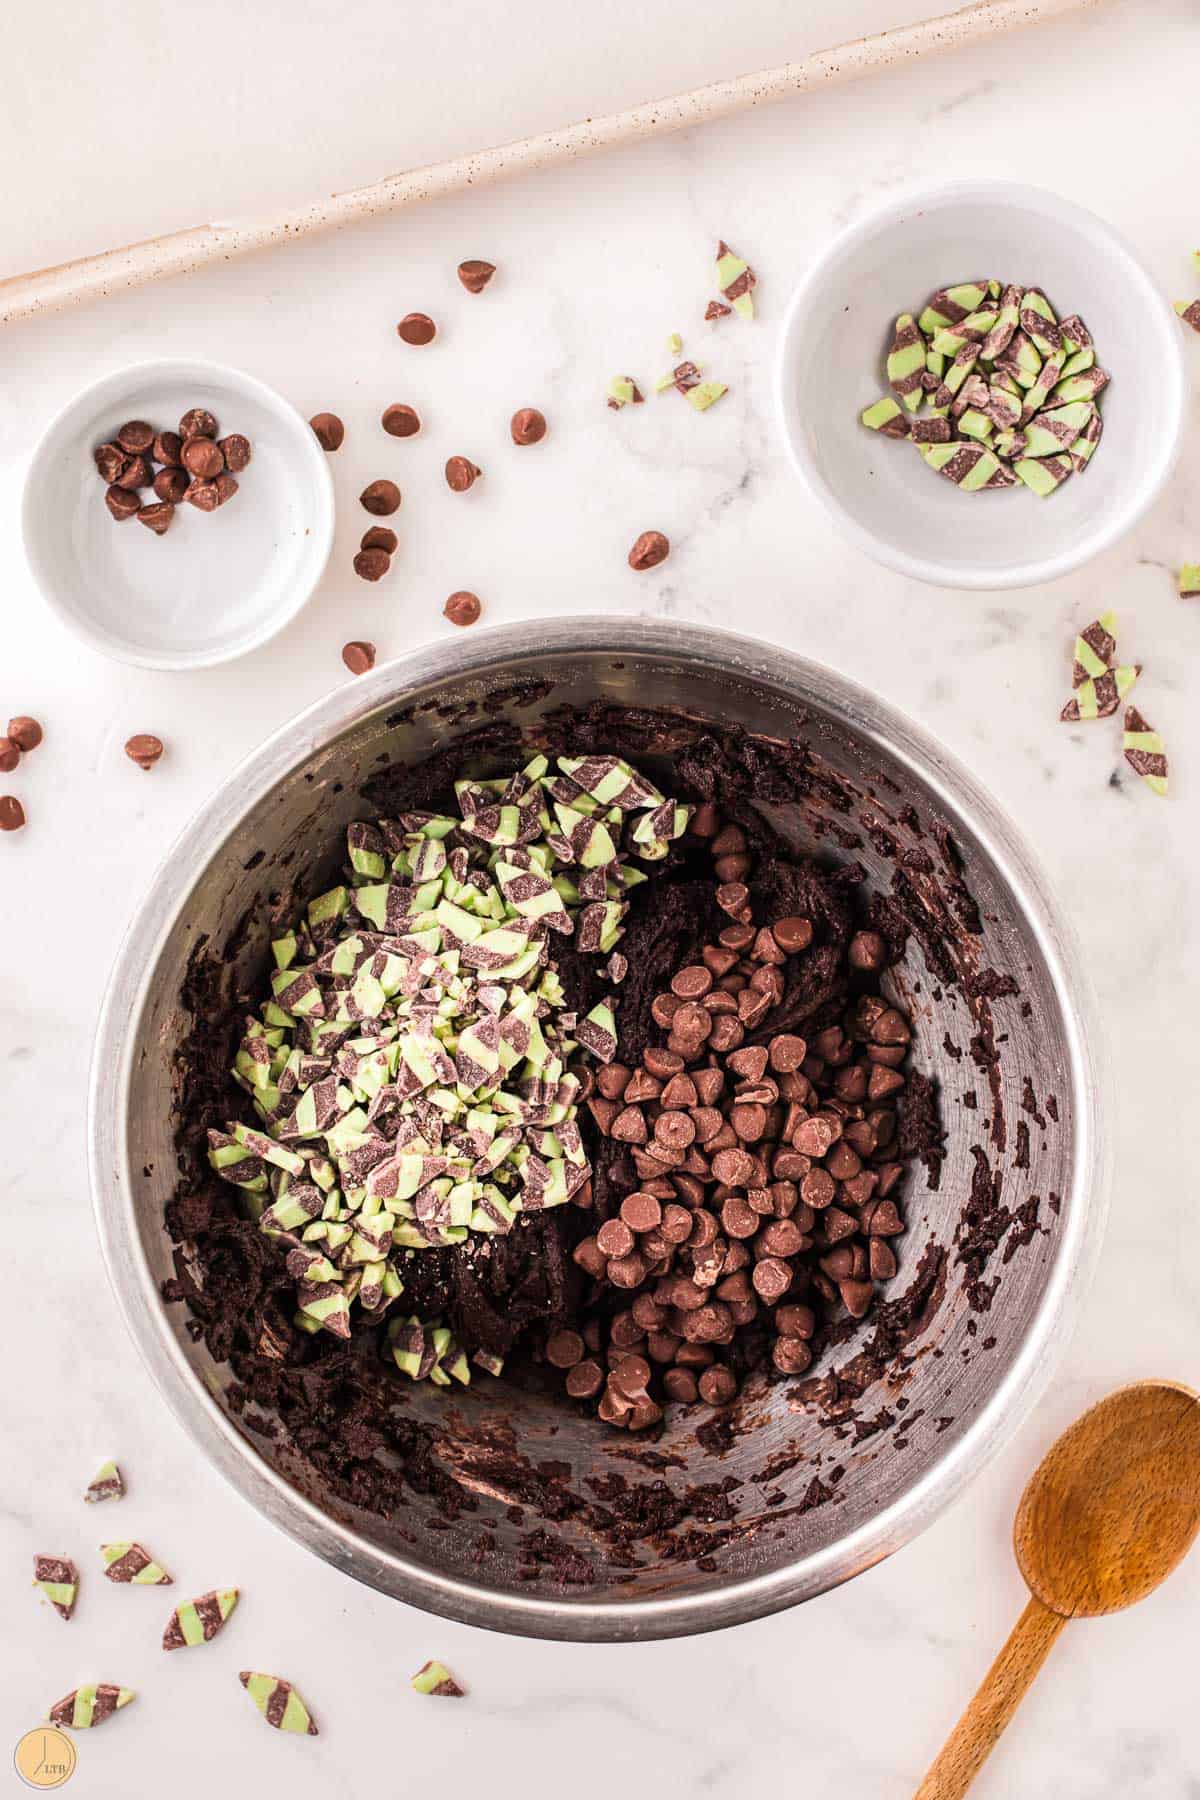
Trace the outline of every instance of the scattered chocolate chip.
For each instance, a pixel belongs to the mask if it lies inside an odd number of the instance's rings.
[[[190,438],[198,436],[212,439],[216,438],[218,427],[216,418],[204,408],[193,408],[186,412],[180,420],[178,430],[180,438],[185,442]]]
[[[407,438],[418,434],[421,428],[421,421],[415,409],[409,405],[396,403],[388,406],[382,414],[381,423],[385,432],[396,438]]]
[[[454,455],[447,460],[445,466],[445,479],[450,489],[455,492],[467,492],[481,475],[480,469],[466,457],[459,455]]]
[[[353,675],[360,675],[367,672],[374,666],[376,658],[375,646],[368,641],[354,640],[344,644],[341,654],[343,662]]]
[[[116,434],[116,442],[129,456],[141,455],[150,449],[154,442],[155,434],[154,427],[142,420],[132,420],[123,425]]]
[[[182,447],[182,437],[177,433],[169,430],[158,433],[153,440],[152,455],[154,461],[166,467],[179,466]]]
[[[218,446],[224,458],[225,466],[233,474],[242,473],[252,460],[252,447],[249,439],[244,434],[234,433],[221,439]]]
[[[510,426],[513,443],[520,446],[536,444],[546,436],[547,423],[543,414],[535,408],[523,408],[514,413]]]
[[[391,528],[376,526],[368,529],[363,535],[360,545],[361,550],[379,549],[391,556],[398,547],[398,536]]]
[[[465,627],[475,624],[481,615],[482,606],[478,597],[469,591],[461,590],[450,595],[445,604],[444,615],[449,621],[457,626]]]
[[[0,740],[0,773],[10,773],[19,765],[21,754],[19,746],[8,736],[2,736]]]
[[[435,337],[437,328],[433,320],[427,315],[415,312],[404,316],[397,326],[397,333],[403,341],[412,346],[423,346],[429,344]]]
[[[655,530],[642,532],[635,541],[628,555],[629,566],[636,571],[646,571],[659,565],[667,558],[670,548],[669,539],[662,533]]]
[[[389,571],[391,559],[389,553],[381,548],[360,549],[353,559],[354,570],[362,579],[373,582],[382,578]]]
[[[323,449],[328,452],[335,452],[342,446],[345,436],[345,426],[338,416],[329,412],[315,414],[309,421],[310,425]]]
[[[124,747],[126,756],[145,771],[149,771],[162,757],[164,750],[163,742],[156,736],[149,734],[136,734],[128,739]]]
[[[370,513],[377,516],[389,516],[395,513],[401,505],[401,492],[395,483],[387,479],[380,479],[369,483],[360,496],[360,504]]]
[[[173,466],[164,466],[154,475],[153,490],[159,501],[175,505],[183,501],[190,485],[189,477],[181,467]]]
[[[475,259],[469,259],[459,263],[457,270],[458,278],[465,289],[473,295],[481,293],[491,280],[496,271],[495,266],[486,261]]]
[[[238,491],[239,485],[235,478],[227,471],[223,471],[216,476],[214,484],[216,491],[218,505],[223,505],[233,498]]]
[[[169,529],[175,516],[175,508],[172,503],[160,501],[140,507],[137,515],[139,522],[156,535],[163,536]]]
[[[19,829],[26,824],[26,816],[20,801],[12,796],[0,796],[0,831],[10,832]]]
[[[112,517],[119,522],[135,516],[139,510],[141,503],[137,493],[123,486],[114,484],[107,487],[105,495],[105,504]]]
[[[27,715],[18,715],[8,721],[7,736],[19,749],[22,753],[28,753],[35,749],[42,743],[44,736],[43,728],[37,720]]]

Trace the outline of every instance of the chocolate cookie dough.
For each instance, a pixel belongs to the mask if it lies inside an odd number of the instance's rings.
[[[850,1331],[894,1266],[904,1162],[917,1155],[935,1170],[942,1136],[929,1083],[904,1071],[908,1024],[877,997],[882,966],[902,953],[906,936],[860,897],[862,870],[854,861],[807,858],[786,845],[756,808],[794,799],[805,777],[803,752],[702,730],[677,748],[663,796],[690,808],[686,835],[670,839],[630,895],[620,942],[600,955],[581,949],[578,931],[554,939],[559,1015],[582,1023],[615,996],[615,1041],[597,1062],[579,1119],[592,1178],[560,1206],[517,1212],[510,1229],[411,1250],[387,1318],[347,1307],[347,1335],[299,1324],[294,1246],[262,1232],[237,1189],[209,1172],[204,1155],[211,1129],[236,1139],[226,1126],[248,1120],[246,1093],[229,1076],[246,1014],[219,1001],[220,969],[201,958],[184,999],[199,1022],[189,1047],[179,1139],[186,1172],[167,1219],[182,1251],[166,1297],[186,1300],[214,1358],[233,1365],[233,1405],[270,1409],[294,1451],[339,1496],[388,1515],[407,1488],[453,1510],[463,1499],[426,1426],[398,1405],[413,1371],[459,1361],[520,1381],[540,1367],[575,1400],[629,1422],[640,1401],[603,1403],[619,1365],[623,1399],[641,1376],[647,1400],[724,1405],[749,1373],[788,1380]],[[452,816],[454,783],[483,760],[509,777],[529,752],[509,725],[489,725],[451,743],[419,767],[385,771],[363,793],[366,822],[421,813]],[[641,716],[612,710],[558,718],[546,727],[556,755],[626,753],[637,771]],[[617,1281],[580,1267],[579,1246],[613,1227],[660,1251],[625,1288]],[[681,1276],[730,1314],[734,1331],[726,1344],[671,1329],[688,1309],[654,1289]],[[929,1301],[940,1262],[879,1316],[879,1353]],[[645,1123],[645,1145],[604,1129],[604,1107],[619,1100]],[[733,1143],[672,1143],[707,1106]],[[728,1152],[785,1161],[761,1184],[716,1158]],[[691,1496],[685,1510],[697,1519],[727,1516],[714,1497]],[[738,1023],[743,1037],[734,1044],[728,1024],[703,1036],[699,1014]],[[696,1107],[682,1082],[662,1101],[677,1072],[697,1087]],[[638,1169],[653,1143],[662,1170]],[[719,991],[715,1012],[699,1002]],[[686,1065],[667,1073],[664,1055]]]

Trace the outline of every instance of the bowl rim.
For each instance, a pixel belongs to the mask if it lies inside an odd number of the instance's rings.
[[[1119,541],[1137,524],[1161,493],[1180,459],[1186,414],[1187,380],[1178,324],[1170,306],[1130,243],[1101,216],[1051,189],[1037,185],[980,177],[907,187],[863,214],[822,246],[795,287],[787,305],[777,347],[773,382],[776,419],[792,468],[848,540],[876,562],[927,584],[969,591],[997,591],[1046,583],[1077,569]],[[912,555],[857,521],[825,478],[790,423],[788,396],[791,359],[804,314],[833,259],[862,242],[903,213],[934,210],[968,199],[1049,216],[1062,226],[1099,242],[1141,290],[1149,320],[1157,320],[1163,347],[1163,429],[1141,484],[1127,505],[1103,518],[1070,549],[998,569],[992,564],[966,573],[941,563],[937,557]]]
[[[990,795],[931,734],[839,673],[758,639],[678,623],[586,615],[562,620],[532,619],[417,648],[316,701],[239,765],[181,833],[150,883],[118,953],[97,1026],[90,1074],[87,1122],[89,1170],[95,1222],[110,1283],[134,1343],[178,1422],[243,1498],[297,1541],[362,1582],[441,1616],[517,1635],[591,1642],[645,1641],[713,1630],[773,1613],[827,1590],[878,1562],[933,1522],[978,1471],[1008,1443],[1051,1378],[1090,1285],[1103,1236],[1111,1150],[1105,1130],[1107,1084],[1090,978],[1074,933],[1019,832]],[[495,1591],[482,1583],[434,1574],[396,1552],[384,1551],[298,1493],[234,1426],[186,1359],[141,1247],[125,1132],[128,1084],[137,1046],[128,1021],[138,1018],[158,957],[201,871],[276,781],[365,718],[428,681],[480,673],[499,659],[579,653],[670,656],[796,694],[904,762],[976,836],[1022,910],[1059,995],[1068,1047],[1069,1097],[1079,1146],[1071,1187],[1063,1196],[1061,1249],[1013,1364],[946,1455],[894,1501],[848,1536],[801,1560],[699,1595],[620,1601],[553,1598]]]
[[[326,456],[297,408],[271,385],[235,366],[204,357],[164,356],[122,364],[78,391],[56,410],[39,435],[29,460],[23,484],[20,514],[22,542],[27,567],[44,602],[60,622],[93,651],[126,665],[168,671],[189,671],[225,664],[259,649],[282,631],[308,603],[324,576],[332,552],[336,517],[333,481]],[[40,529],[35,517],[46,458],[56,436],[80,414],[117,395],[130,384],[145,377],[200,379],[252,396],[282,421],[314,474],[319,507],[309,526],[309,577],[295,582],[287,600],[257,630],[223,646],[192,652],[153,651],[124,645],[120,649],[84,615],[65,606],[46,570],[39,545]]]

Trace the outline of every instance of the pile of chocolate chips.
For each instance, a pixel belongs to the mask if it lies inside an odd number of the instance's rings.
[[[134,517],[155,535],[164,535],[173,522],[176,506],[185,500],[201,512],[213,512],[237,493],[239,484],[234,477],[248,466],[252,453],[250,441],[238,432],[217,440],[218,420],[204,408],[191,408],[183,414],[177,431],[160,431],[144,420],[129,420],[118,430],[115,439],[98,445],[92,453],[100,478],[106,483],[105,504],[116,523]],[[156,499],[144,503],[141,490],[151,486]]]
[[[776,1371],[800,1374],[812,1363],[811,1340],[869,1312],[878,1283],[897,1273],[890,1240],[905,1230],[895,1195],[905,1167],[898,1148],[896,1098],[904,1089],[911,1030],[902,1013],[870,988],[889,957],[879,933],[861,929],[849,939],[845,956],[858,990],[811,1041],[771,1025],[786,988],[785,969],[813,943],[813,924],[801,915],[755,920],[747,880],[753,869],[745,834],[706,804],[690,827],[712,849],[717,904],[730,923],[655,996],[651,1011],[666,1040],[645,1050],[636,1069],[614,1061],[600,1071],[587,1104],[600,1133],[628,1147],[637,1184],[620,1199],[619,1210],[577,1245],[573,1257],[590,1280],[581,1327],[550,1334],[546,1360],[565,1371],[568,1394],[593,1401],[605,1422],[636,1430],[658,1423],[666,1401],[728,1403],[764,1344]]]

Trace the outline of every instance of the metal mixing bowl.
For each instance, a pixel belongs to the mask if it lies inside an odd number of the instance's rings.
[[[771,646],[698,628],[608,618],[528,623],[436,644],[335,690],[255,752],[202,810],[155,877],[120,955],[98,1032],[90,1110],[91,1170],[102,1246],[125,1318],[157,1383],[201,1450],[255,1507],[333,1565],[382,1590],[452,1618],[518,1633],[589,1641],[658,1638],[741,1622],[817,1594],[876,1562],[928,1525],[1017,1426],[1063,1347],[1101,1235],[1105,1191],[1095,1039],[1079,955],[1026,847],[989,796],[925,733],[844,679]],[[905,1289],[931,1245],[944,1247],[944,1292],[915,1329],[900,1366],[854,1402],[844,1382],[764,1385],[740,1398],[725,1441],[699,1430],[708,1410],[670,1408],[657,1477],[670,1486],[735,1478],[733,1525],[707,1555],[678,1559],[638,1541],[635,1567],[611,1560],[578,1521],[546,1529],[579,1553],[572,1584],[520,1560],[534,1517],[513,1517],[500,1443],[532,1469],[549,1461],[574,1492],[595,1494],[595,1483],[651,1481],[638,1445],[557,1399],[483,1379],[463,1393],[407,1388],[403,1404],[441,1433],[441,1456],[478,1500],[478,1510],[449,1525],[417,1494],[391,1522],[351,1510],[225,1403],[229,1372],[188,1336],[183,1307],[163,1305],[158,1284],[173,1271],[162,1215],[176,1175],[177,1052],[191,1024],[180,991],[197,944],[227,952],[232,978],[252,992],[266,963],[266,929],[244,931],[245,915],[282,886],[311,893],[339,862],[347,821],[367,814],[358,787],[386,761],[418,759],[469,719],[507,714],[531,731],[551,708],[600,698],[738,724],[772,738],[804,738],[830,776],[775,821],[816,853],[857,857],[874,885],[889,887],[898,854],[918,889],[954,879],[954,859],[937,830],[947,826],[985,923],[982,938],[963,940],[963,967],[1011,972],[1021,995],[993,1002],[998,1053],[995,1094],[969,1054],[978,1009],[930,975],[915,938],[893,986],[916,1020],[916,1062],[940,1081],[948,1153],[936,1192],[910,1177],[896,1293]],[[1037,1231],[1016,1216],[976,1282],[963,1258],[961,1213],[978,1160],[971,1149],[985,1149],[1011,1215],[1037,1194]],[[810,1372],[846,1371],[872,1320]],[[1009,1146],[999,1155],[991,1136],[996,1096],[1005,1108]]]

